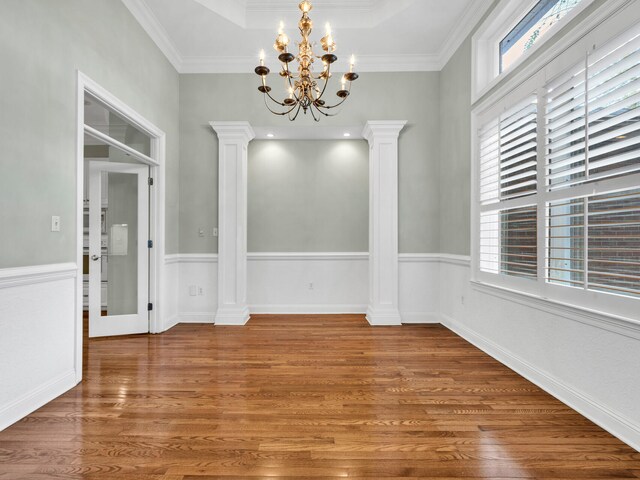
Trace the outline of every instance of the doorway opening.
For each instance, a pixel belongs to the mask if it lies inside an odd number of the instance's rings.
[[[89,337],[151,333],[164,331],[161,320],[161,289],[164,258],[164,166],[165,134],[122,102],[78,71],[78,121],[77,172],[78,195],[77,244],[78,265],[82,265],[82,274],[78,278],[76,337],[76,372],[82,372],[82,342],[84,317],[89,319]]]

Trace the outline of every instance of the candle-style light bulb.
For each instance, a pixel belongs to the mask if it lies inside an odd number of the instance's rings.
[[[284,22],[282,21],[280,21],[278,32],[279,35],[282,35],[284,32]]]
[[[264,66],[265,54],[264,50],[261,50],[260,53],[259,57],[260,59],[260,65],[263,66]]]
[[[326,36],[331,36],[332,32],[332,31],[330,23],[327,22],[325,27],[326,29]]]
[[[292,99],[293,99],[294,90],[293,87],[289,87],[289,98]]]
[[[347,81],[345,76],[343,76],[341,80],[342,88],[342,90],[346,90],[346,81]]]
[[[352,73],[354,68],[355,62],[355,55],[352,55],[350,61],[350,72]]]

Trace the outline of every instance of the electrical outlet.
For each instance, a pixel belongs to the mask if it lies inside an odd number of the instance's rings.
[[[205,236],[205,232],[204,229],[200,228],[198,232],[199,236],[199,237],[203,237]]]
[[[213,237],[218,237],[218,227],[214,227],[213,230]]]
[[[54,232],[60,232],[61,230],[61,220],[60,216],[52,216],[51,219],[51,231]]]
[[[314,286],[313,282],[310,282],[308,285],[309,290],[314,290]]]
[[[198,287],[198,294],[199,296],[203,296],[203,289],[202,287]]]

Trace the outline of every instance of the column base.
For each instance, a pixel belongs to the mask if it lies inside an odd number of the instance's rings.
[[[366,317],[367,320],[371,326],[401,326],[402,324],[401,318],[399,310],[395,309],[380,309],[376,310],[371,307],[368,307]]]
[[[215,325],[220,326],[244,326],[250,318],[249,308],[246,306],[242,308],[232,308],[234,309],[227,308],[218,310],[215,317]]]

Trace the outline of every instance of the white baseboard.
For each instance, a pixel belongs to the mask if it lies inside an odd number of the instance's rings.
[[[367,307],[366,305],[335,305],[327,304],[323,305],[254,305],[250,306],[251,314],[281,314],[285,315],[302,314],[365,314]]]
[[[215,313],[211,312],[211,313],[204,312],[206,313],[197,312],[199,313],[180,313],[177,317],[178,323],[193,324],[214,324],[215,320]]]
[[[439,324],[441,323],[439,314],[434,312],[427,313],[417,312],[409,312],[405,313],[401,312],[402,324]]]
[[[0,410],[0,431],[1,431],[43,406],[72,388],[77,384],[75,370],[71,370],[17,399]]]
[[[490,340],[466,327],[450,317],[443,315],[441,323],[448,328],[483,351],[581,414],[635,449],[640,451],[640,426],[628,418],[608,408],[589,396],[568,386],[564,383],[503,348]]]
[[[178,315],[174,315],[172,316],[166,320],[163,330],[161,333],[165,332],[176,326],[176,325],[180,323],[180,319]]]

